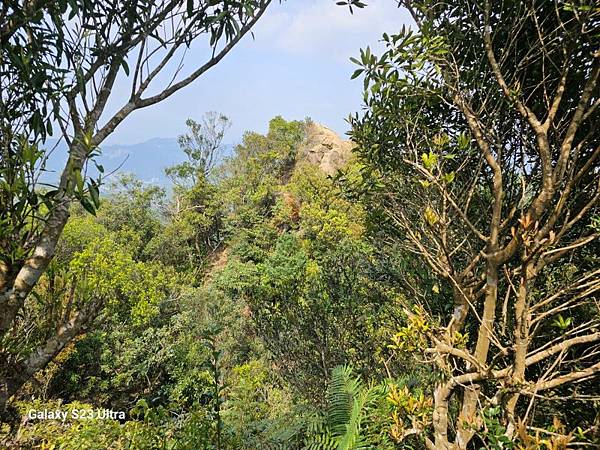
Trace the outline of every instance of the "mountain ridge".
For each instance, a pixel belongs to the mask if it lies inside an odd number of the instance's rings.
[[[176,138],[154,137],[142,142],[133,144],[112,144],[100,146],[101,153],[96,159],[97,163],[103,166],[107,179],[114,178],[117,173],[131,173],[144,182],[150,184],[167,187],[171,182],[164,172],[165,167],[181,163],[187,159],[181,150]],[[349,160],[353,146],[351,141],[342,139],[338,134],[326,126],[318,123],[314,122],[308,125],[305,138],[298,148],[298,159],[307,161],[317,166],[328,175],[332,175]],[[47,184],[56,184],[67,159],[67,147],[65,142],[54,139],[49,139],[44,146],[49,149],[54,149],[49,156],[42,174],[40,181]],[[224,144],[221,159],[233,155],[235,144]],[[90,176],[97,176],[98,172],[91,164],[87,171]]]

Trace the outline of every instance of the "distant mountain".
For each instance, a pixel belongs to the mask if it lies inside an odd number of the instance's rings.
[[[96,162],[104,167],[104,175],[113,174],[105,181],[110,182],[119,173],[131,173],[146,183],[169,188],[170,180],[164,175],[164,168],[183,162],[186,157],[177,142],[177,138],[153,138],[144,142],[135,144],[127,144],[101,145],[101,155],[96,158]],[[308,128],[306,138],[298,150],[299,158],[307,161],[318,166],[328,175],[332,175],[344,164],[349,160],[353,144],[349,141],[342,140],[335,132],[320,124],[314,123]],[[57,145],[57,140],[49,140],[46,144],[46,149],[51,152],[46,165],[46,171],[41,178],[41,183],[56,184],[67,159],[67,146],[63,141]],[[225,144],[221,155],[221,159],[232,154],[234,146]],[[89,164],[88,175],[96,177],[97,173],[93,164]]]
[[[169,180],[164,173],[164,168],[185,161],[185,154],[181,151],[176,138],[153,138],[142,143],[125,145],[125,144],[101,145],[101,155],[96,158],[96,162],[104,167],[105,175],[116,171],[107,181],[114,178],[117,173],[132,173],[144,182],[161,186],[168,186]],[[49,150],[56,146],[50,155],[46,167],[46,171],[42,177],[42,182],[52,184],[56,183],[67,159],[67,148],[66,143],[49,140],[45,146]],[[233,146],[225,145],[223,156],[230,154]],[[93,176],[97,173],[91,164],[89,173]]]

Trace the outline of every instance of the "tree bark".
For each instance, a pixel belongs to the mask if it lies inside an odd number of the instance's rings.
[[[490,258],[487,263],[486,276],[486,289],[483,313],[479,328],[477,341],[474,355],[480,366],[482,367],[486,366],[490,343],[490,338],[493,331],[496,309],[498,290],[498,272],[497,263]],[[474,435],[474,429],[473,425],[477,414],[477,404],[480,393],[480,387],[476,384],[472,383],[464,387],[463,404],[456,425],[457,432],[456,443],[458,449],[466,449],[468,444]]]
[[[44,368],[77,336],[84,332],[87,326],[96,315],[99,309],[99,303],[92,301],[83,309],[74,314],[71,318],[60,326],[55,335],[51,337],[42,345],[33,351],[25,361],[15,366],[7,368],[7,373],[0,380],[0,420],[6,411],[6,406],[10,398],[18,392],[31,378],[36,373]]]
[[[451,448],[448,438],[448,402],[451,391],[448,386],[444,384],[440,384],[435,388],[434,395],[434,401],[433,422],[435,447],[440,450],[450,450]]]
[[[515,352],[511,382],[517,391],[511,395],[507,403],[506,414],[509,420],[508,430],[507,434],[511,437],[516,423],[514,415],[515,408],[519,398],[518,388],[525,382],[525,376],[527,353],[529,348],[530,340],[529,336],[531,317],[529,305],[529,285],[533,280],[533,263],[524,263],[521,268],[521,275],[515,305]],[[524,258],[528,258],[525,253]]]

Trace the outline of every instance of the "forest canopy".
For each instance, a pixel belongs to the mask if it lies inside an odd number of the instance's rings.
[[[163,168],[170,182],[167,189],[141,181],[131,174],[106,175],[98,160],[104,141],[133,111],[159,104],[218,64],[262,16],[270,0],[87,2],[6,1],[0,8],[1,75],[0,210],[0,443],[7,448],[274,449],[441,449],[543,449],[594,448],[600,445],[600,261],[600,107],[600,10],[593,1],[394,0],[411,15],[414,24],[382,35],[383,50],[357,49],[350,77],[363,81],[363,110],[349,115],[349,141],[310,119],[272,118],[265,133],[247,131],[232,151],[227,145],[231,119],[216,111],[186,121],[186,133],[178,138],[182,162]],[[158,74],[194,40],[206,45],[210,56],[187,75],[161,87]],[[55,187],[38,182],[50,152],[48,137],[57,132],[68,145],[68,159]],[[103,114],[119,73],[131,74],[131,94],[112,117]],[[370,2],[340,1],[339,14],[357,13]],[[61,412],[63,420],[39,420],[31,411]]]

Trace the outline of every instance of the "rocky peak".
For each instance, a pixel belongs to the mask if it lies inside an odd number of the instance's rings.
[[[298,149],[298,158],[319,166],[322,171],[329,175],[333,175],[345,164],[349,161],[354,144],[348,140],[343,140],[332,130],[322,125],[312,122],[307,127],[305,140]]]

